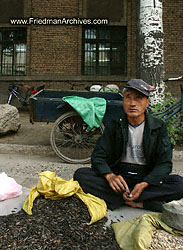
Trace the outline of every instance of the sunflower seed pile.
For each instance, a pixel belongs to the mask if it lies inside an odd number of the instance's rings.
[[[73,250],[75,249],[82,250],[104,249],[109,250],[113,249],[116,250],[120,249],[115,239],[114,233],[111,228],[105,228],[104,225],[107,219],[107,217],[91,225],[87,225],[91,218],[85,205],[82,201],[74,197],[72,197],[54,201],[42,198],[37,198],[34,203],[33,210],[33,215],[28,215],[22,210],[16,214],[0,217],[0,250],[14,250],[23,249],[36,250],[43,249],[51,250],[55,249],[64,250],[68,249]]]

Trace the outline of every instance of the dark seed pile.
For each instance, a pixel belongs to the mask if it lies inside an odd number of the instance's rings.
[[[112,228],[107,228],[103,227],[107,219],[107,217],[91,225],[87,225],[91,218],[85,205],[82,201],[74,197],[71,197],[55,201],[42,198],[37,198],[34,203],[33,210],[33,215],[28,215],[22,210],[18,213],[0,217],[0,250],[15,250],[19,249],[36,250],[54,250],[58,249],[63,250],[71,250],[75,249],[82,250],[101,250],[103,249],[110,250],[114,249],[119,250],[120,248],[116,242]]]

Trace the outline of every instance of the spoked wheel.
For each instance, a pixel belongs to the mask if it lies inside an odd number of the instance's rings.
[[[103,133],[104,127],[103,123],[99,128],[94,128],[88,132],[87,129],[88,125],[83,121],[81,117],[76,111],[71,111],[64,114],[57,119],[52,127],[50,139],[52,148],[58,156],[66,162],[71,163],[86,163],[90,162],[90,157],[95,145],[97,138]]]

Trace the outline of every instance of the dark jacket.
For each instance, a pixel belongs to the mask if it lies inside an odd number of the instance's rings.
[[[147,163],[145,176],[144,181],[154,185],[160,185],[163,181],[164,177],[170,173],[172,169],[172,147],[169,139],[166,125],[164,121],[160,119],[154,117],[146,111],[145,116],[145,123],[143,141],[143,145],[144,155]],[[99,138],[97,142],[94,150],[91,157],[92,168],[97,172],[102,175],[108,173],[112,173],[114,168],[120,165],[121,159],[123,154],[126,154],[126,149],[128,138],[128,123],[127,118],[125,113],[120,118],[112,121],[106,125],[103,135]]]

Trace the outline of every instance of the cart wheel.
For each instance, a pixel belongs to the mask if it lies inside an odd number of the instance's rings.
[[[60,116],[55,122],[52,128],[50,137],[51,145],[55,153],[62,159],[66,162],[71,163],[89,163],[91,154],[93,150],[97,139],[104,131],[104,127],[103,123],[99,128],[94,128],[88,132],[87,129],[88,125],[83,121],[81,117],[78,113],[74,111],[70,111]]]

